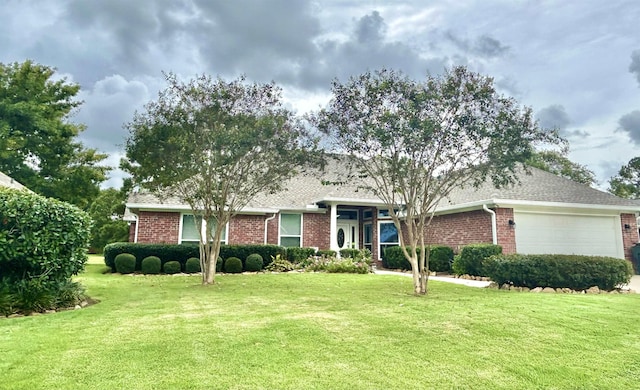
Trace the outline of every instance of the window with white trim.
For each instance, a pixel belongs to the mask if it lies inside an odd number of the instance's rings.
[[[380,221],[378,225],[379,258],[383,258],[384,250],[389,247],[398,246],[399,244],[399,238],[398,231],[394,223],[389,221]]]
[[[180,243],[191,244],[198,244],[200,241],[200,234],[197,227],[197,224],[201,224],[201,231],[205,233],[206,223],[201,217],[196,217],[191,214],[182,214],[181,226]],[[222,232],[221,243],[226,245],[227,241],[227,237],[228,223],[226,227]],[[211,231],[214,232],[216,225],[215,221],[211,225]]]
[[[279,242],[281,246],[288,247],[302,247],[302,214],[294,214],[280,213],[280,221]]]
[[[373,251],[373,224],[371,223],[366,223],[364,224],[363,225],[363,247],[371,252]]]

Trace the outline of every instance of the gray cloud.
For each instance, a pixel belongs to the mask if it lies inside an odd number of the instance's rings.
[[[621,117],[618,122],[620,127],[620,130],[627,133],[629,137],[635,144],[640,145],[640,110],[635,110]]]
[[[556,128],[561,131],[565,130],[571,121],[565,109],[562,105],[551,105],[540,110],[536,113],[536,117],[541,127],[546,128]]]
[[[473,41],[461,38],[452,31],[447,31],[444,35],[444,37],[465,53],[472,54],[482,58],[494,58],[502,56],[509,51],[509,47],[504,45],[498,40],[485,34],[480,36]]]
[[[635,75],[638,82],[640,85],[640,50],[636,50],[632,52],[631,57],[632,60],[628,70]]]

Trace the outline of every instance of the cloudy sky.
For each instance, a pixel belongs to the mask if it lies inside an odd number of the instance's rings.
[[[283,87],[287,103],[301,114],[328,102],[330,82],[384,66],[401,70],[415,78],[441,73],[446,66],[465,65],[475,71],[492,76],[502,92],[533,108],[543,126],[557,126],[572,145],[570,159],[586,165],[597,174],[601,188],[606,188],[608,178],[633,157],[640,155],[640,2],[633,0],[520,1],[516,0],[262,0],[4,0],[0,12],[0,62],[7,63],[31,60],[57,68],[58,74],[81,85],[80,99],[85,103],[72,119],[87,126],[81,141],[110,155],[109,163],[117,166],[126,132],[122,126],[166,85],[162,73],[171,71],[186,79],[202,73],[232,78],[244,73],[251,81],[275,81]],[[121,173],[115,171],[108,185],[120,186]]]

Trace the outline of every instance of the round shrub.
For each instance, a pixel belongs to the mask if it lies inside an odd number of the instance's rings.
[[[263,264],[263,259],[261,255],[255,253],[250,255],[246,258],[245,265],[246,272],[247,271],[252,272],[256,272],[262,270]]]
[[[185,264],[185,272],[188,273],[197,273],[201,272],[200,259],[198,258],[192,257],[188,259],[187,260]]]
[[[116,270],[116,272],[123,274],[129,274],[134,272],[135,268],[136,258],[131,254],[123,253],[116,256],[114,261]]]
[[[222,272],[224,263],[224,259],[220,257],[218,257],[216,264],[216,272]]]
[[[181,270],[181,266],[179,262],[177,261],[169,261],[164,264],[164,272],[167,274],[175,274],[180,272]]]
[[[142,260],[141,266],[141,270],[143,274],[159,274],[161,270],[161,261],[159,257],[153,256],[148,256]]]
[[[483,261],[490,256],[502,254],[502,247],[498,245],[488,244],[472,244],[463,247],[459,255],[455,257],[452,265],[452,269],[455,274],[461,275],[466,274],[476,276],[487,276],[483,268]]]
[[[224,265],[224,271],[228,273],[241,273],[243,269],[242,265],[242,261],[239,258],[235,257],[230,257],[225,260]]]

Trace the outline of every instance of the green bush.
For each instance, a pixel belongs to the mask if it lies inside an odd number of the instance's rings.
[[[180,273],[181,271],[181,266],[180,262],[176,261],[167,261],[163,266],[164,273],[167,274],[173,274]]]
[[[294,247],[286,248],[286,259],[293,263],[298,263],[307,259],[312,256],[314,256],[316,252],[315,248],[301,247],[303,248]]]
[[[452,267],[453,272],[458,275],[466,274],[476,276],[487,276],[483,268],[483,260],[494,255],[498,255],[502,253],[502,246],[491,244],[472,244],[463,247],[459,255],[455,257]]]
[[[122,253],[115,257],[115,266],[116,272],[123,274],[129,274],[135,272],[136,259],[134,255],[126,253]]]
[[[371,272],[371,263],[361,259],[349,257],[344,257],[339,259],[335,257],[327,257],[323,256],[321,257],[316,257],[311,263],[306,266],[305,270],[309,271],[335,273],[350,273],[365,274]]]
[[[79,304],[87,298],[84,287],[80,283],[69,280],[62,283],[58,286],[58,293],[56,297],[56,307],[73,307]]]
[[[608,257],[568,255],[515,255],[496,255],[485,259],[484,266],[487,276],[500,285],[506,283],[529,288],[543,287],[562,288],[568,288],[576,290],[583,290],[596,285],[603,290],[611,290],[622,284],[628,283],[633,273],[630,262],[625,260]]]
[[[228,273],[242,273],[243,269],[242,261],[239,258],[235,257],[230,257],[225,260],[224,265],[224,271]]]
[[[352,249],[346,248],[348,249],[341,249],[339,252],[341,257],[346,258],[355,258],[359,255],[360,251],[359,249]]]
[[[144,274],[159,274],[161,270],[161,261],[159,257],[153,256],[148,256],[142,260],[141,265],[141,272]]]
[[[453,251],[449,246],[431,245],[430,248],[429,265],[428,267],[430,271],[437,272],[449,272],[451,269],[451,263],[453,260]],[[411,266],[409,262],[405,257],[400,247],[390,247],[385,250],[382,261],[385,268],[396,269],[410,270]],[[417,251],[418,257],[420,254],[422,249],[418,248]]]
[[[185,264],[185,272],[190,274],[194,273],[198,273],[201,272],[200,259],[198,258],[193,257],[188,259],[187,260]]]
[[[179,261],[182,265],[186,264],[187,259],[194,257],[199,258],[200,254],[198,245],[190,244],[157,244],[135,243],[113,243],[105,246],[104,251],[105,264],[110,267],[115,273],[115,266],[114,261],[116,256],[121,253],[129,253],[134,255],[138,260],[136,264],[136,270],[141,270],[141,260],[149,256],[156,256],[160,258],[163,264],[168,261],[174,260]],[[276,245],[221,245],[220,252],[220,257],[225,259],[229,257],[237,257],[241,259],[245,259],[251,254],[256,253],[261,255],[266,263],[270,262],[271,256],[279,255],[284,256],[287,249]]]
[[[222,257],[218,257],[216,264],[216,272],[222,272],[224,264],[224,260]]]
[[[263,264],[263,259],[261,255],[257,254],[251,254],[246,258],[245,263],[245,270],[251,272],[256,272],[262,270]]]
[[[276,257],[272,257],[271,262],[264,269],[271,272],[286,272],[298,269],[300,266],[299,264],[295,264],[283,258],[279,255],[274,256]]]
[[[337,253],[335,250],[318,250],[316,253],[317,256],[336,257]]]

